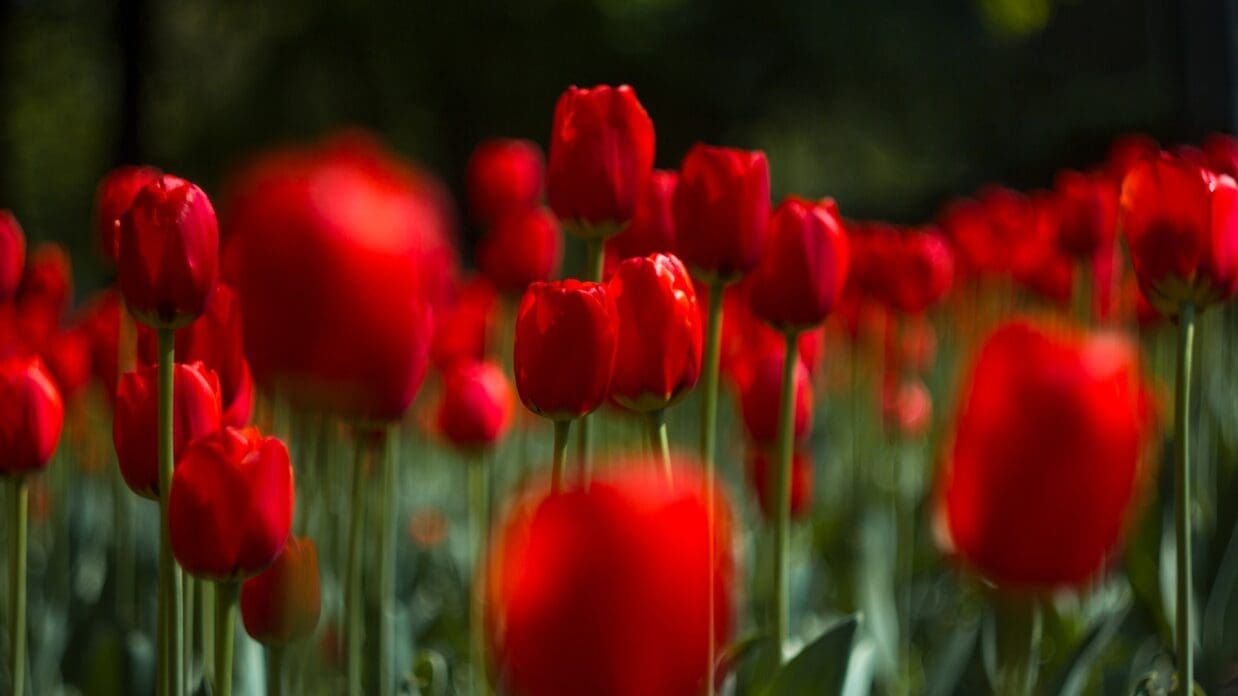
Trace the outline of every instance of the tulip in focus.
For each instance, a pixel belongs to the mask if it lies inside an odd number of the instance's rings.
[[[695,144],[682,161],[679,179],[673,198],[673,209],[676,232],[677,254],[695,273],[729,282],[755,269],[763,251],[770,214],[770,188],[768,164],[764,152]]]
[[[828,199],[817,203],[792,197],[784,201],[774,213],[770,221],[766,248],[759,264],[753,273],[750,300],[755,313],[777,328],[784,330],[801,330],[821,323],[837,303],[842,293],[848,269],[848,243],[834,200]]]

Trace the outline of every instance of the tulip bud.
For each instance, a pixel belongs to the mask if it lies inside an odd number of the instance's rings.
[[[244,582],[240,594],[240,610],[246,632],[255,640],[269,647],[282,647],[295,640],[306,638],[315,632],[320,616],[321,598],[317,548],[312,539],[289,536],[276,560],[265,570]]]
[[[620,404],[637,411],[645,412],[663,409],[674,403],[696,384],[702,368],[703,326],[692,281],[682,263],[674,255],[657,253],[647,257],[630,258],[620,264],[607,285],[607,292],[613,298],[617,312],[618,340],[611,394]]]
[[[654,170],[647,181],[638,198],[631,222],[618,234],[606,241],[605,246],[608,260],[612,259],[614,264],[628,258],[644,256],[660,252],[671,253],[676,247],[675,229],[672,204],[675,189],[678,182],[678,174],[674,171]]]
[[[492,283],[484,275],[476,275],[462,285],[453,301],[435,316],[436,323],[430,353],[430,361],[437,369],[444,370],[455,360],[464,359],[479,361],[485,359],[498,319],[499,297]]]
[[[1071,171],[1062,171],[1056,178],[1054,192],[1058,202],[1060,218],[1057,240],[1062,251],[1079,260],[1090,260],[1111,247],[1115,240],[1117,229],[1118,188],[1110,178],[1102,174],[1087,174]]]
[[[749,452],[749,479],[757,498],[762,515],[767,520],[773,520],[776,513],[775,497],[772,492],[776,490],[776,464],[763,447],[750,447]],[[800,519],[811,511],[813,493],[813,465],[811,456],[801,451],[795,451],[792,458],[791,477],[790,515],[792,519]]]
[[[22,476],[42,470],[47,466],[56,448],[63,424],[64,408],[62,398],[51,376],[37,357],[10,357],[0,359],[0,476]]]
[[[179,327],[190,323],[205,311],[207,299],[216,282],[218,273],[219,238],[215,211],[205,193],[194,184],[174,176],[166,175],[146,185],[137,193],[130,208],[121,217],[118,251],[118,279],[121,292],[130,311],[142,322],[155,327]]]
[[[787,198],[772,215],[765,251],[753,275],[750,291],[750,300],[755,313],[769,323],[782,330],[801,330],[821,323],[838,302],[843,290],[849,263],[848,243],[834,201],[830,199],[817,203],[795,198]]]
[[[72,274],[70,257],[66,249],[58,243],[50,242],[37,245],[28,256],[23,276],[17,295],[18,305],[24,305],[23,310],[44,312],[52,322],[52,329],[58,324],[61,316],[68,307],[72,296]]]
[[[106,258],[115,264],[118,254],[118,242],[120,219],[131,206],[138,192],[148,184],[156,183],[162,176],[162,172],[155,168],[146,166],[122,166],[113,170],[102,178],[96,190],[95,201],[95,230],[100,247]]]
[[[14,215],[9,210],[0,210],[0,304],[12,299],[16,293],[21,280],[25,263],[25,252],[26,246],[24,234]]]
[[[511,212],[499,219],[479,243],[477,254],[478,267],[498,289],[506,293],[521,294],[531,282],[551,280],[558,272],[562,260],[563,244],[558,221],[549,209],[539,207]]]
[[[113,439],[121,474],[131,490],[144,497],[155,499],[159,498],[158,431],[158,376],[156,366],[149,366],[122,375],[117,391],[113,424]],[[221,407],[218,377],[199,363],[186,364],[176,363],[173,374],[173,443],[174,461],[179,461],[181,455],[190,442],[219,430],[221,421]]]
[[[597,408],[608,396],[614,367],[617,341],[616,312],[614,302],[602,284],[569,280],[548,283],[533,283],[524,294],[517,312],[514,341],[514,368],[517,391],[526,407],[538,414],[554,420],[570,420],[587,414]]]
[[[673,198],[673,209],[676,231],[677,254],[694,271],[729,281],[745,274],[756,266],[762,254],[770,215],[770,187],[768,165],[764,153],[698,144],[692,147],[682,162],[679,179]]]
[[[462,448],[475,448],[493,445],[502,438],[511,420],[513,400],[509,383],[501,367],[492,363],[457,360],[443,374],[443,393],[437,414],[437,421],[440,432],[453,444]]]
[[[225,428],[191,443],[179,458],[173,477],[168,508],[169,535],[173,554],[185,571],[197,577],[220,581],[233,581],[254,576],[272,563],[283,548],[291,528],[294,500],[293,472],[286,446],[278,438],[261,436],[257,428]]]
[[[470,209],[474,219],[483,226],[492,225],[506,215],[536,207],[541,200],[543,179],[543,155],[538,145],[528,140],[510,139],[491,139],[483,142],[475,148],[467,164],[466,179]]]
[[[79,327],[58,332],[52,337],[42,356],[64,399],[70,402],[92,378],[92,358],[90,338],[85,329]]]
[[[1014,279],[1028,289],[1049,301],[1063,306],[1068,305],[1072,297],[1074,278],[1074,265],[1071,259],[1064,254],[1059,246],[1060,212],[1057,199],[1047,192],[1037,191],[1030,197],[1024,220],[1024,228],[1016,239],[1011,256],[1011,274]]]
[[[784,357],[784,347],[779,347],[768,350],[752,359],[750,368],[740,373],[739,380],[741,415],[751,440],[759,445],[771,444],[776,441]],[[813,399],[812,388],[807,369],[801,360],[797,360],[794,370],[795,409],[794,424],[794,437],[796,442],[801,442],[808,434],[812,420]]]
[[[637,198],[652,170],[655,146],[653,123],[630,86],[613,87],[601,85],[587,90],[571,86],[561,95],[556,105],[550,143],[547,176],[547,190],[550,207],[574,234],[586,237],[607,237],[617,232],[632,218]]]

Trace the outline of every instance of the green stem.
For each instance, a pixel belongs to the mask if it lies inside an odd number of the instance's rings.
[[[395,472],[396,449],[393,436],[384,438],[387,443],[383,467],[383,489],[381,497],[381,526],[382,534],[379,563],[381,575],[380,582],[380,604],[379,665],[378,676],[380,680],[379,693],[385,696],[391,694],[394,683],[394,645],[391,622],[395,612],[395,593],[396,557],[395,520],[398,502],[398,479]]]
[[[479,696],[487,692],[485,649],[485,594],[487,567],[486,562],[489,529],[488,480],[490,471],[480,454],[474,461],[469,462],[468,471],[469,506],[471,535],[473,540],[473,578],[470,608],[470,657],[471,677],[474,687],[473,692]]]
[[[237,596],[239,588],[238,583],[222,581],[215,583],[216,593],[215,616],[215,635],[217,642],[215,652],[215,689],[213,693],[217,696],[232,696],[232,676]]]
[[[361,540],[364,517],[364,474],[367,450],[363,435],[358,433],[356,441],[356,454],[352,479],[347,561],[347,573],[345,587],[346,617],[347,669],[348,695],[359,696],[362,691],[362,650],[363,612],[361,580],[362,576],[362,557]]]
[[[563,473],[565,468],[567,446],[572,420],[554,421],[554,456],[552,474],[552,492],[558,493],[562,488]]]
[[[798,360],[798,331],[790,330],[786,334],[778,423],[778,471],[776,491],[777,497],[775,536],[775,555],[774,580],[775,602],[774,633],[780,665],[784,658],[784,650],[789,632],[789,586],[788,572],[791,489],[791,471],[794,443],[795,397],[794,381],[796,364]]]
[[[590,480],[592,472],[591,467],[590,446],[591,420],[590,413],[579,418],[577,449],[577,455],[581,481],[586,483]],[[587,270],[587,279],[596,282],[601,282],[603,278],[604,262],[604,238],[590,238],[586,240]]]
[[[716,633],[714,567],[715,561],[715,496],[714,492],[716,469],[715,455],[721,339],[723,324],[723,296],[725,284],[718,280],[709,280],[709,297],[703,378],[702,411],[700,429],[700,454],[704,469],[707,522],[707,608],[708,620],[706,688],[707,696],[714,696],[716,688],[715,671]]]
[[[664,410],[658,409],[647,414],[649,440],[654,453],[659,458],[668,483],[673,482],[673,477],[666,420]]]
[[[183,580],[181,571],[172,555],[170,545],[168,509],[174,462],[173,436],[174,372],[175,349],[173,328],[157,328],[158,366],[158,429],[161,524],[160,576],[163,638],[161,642],[163,662],[167,680],[167,693],[177,696],[184,694],[183,650],[182,646],[183,630],[182,604]]]
[[[1192,605],[1192,564],[1190,520],[1192,500],[1191,491],[1189,403],[1191,396],[1192,367],[1195,326],[1195,306],[1185,301],[1180,307],[1175,404],[1175,491],[1176,569],[1176,640],[1180,693],[1190,694],[1194,679],[1191,609]]]
[[[201,582],[199,586],[200,590],[200,601],[198,606],[201,630],[201,664],[205,680],[213,683],[214,673],[215,645],[214,615],[215,609],[215,586],[213,582]]]
[[[993,686],[996,696],[1029,696],[1034,693],[1038,675],[1042,629],[1042,616],[1039,604],[1035,598],[1026,596],[1006,596],[996,598],[994,635],[989,641],[996,653],[993,657]]]
[[[186,677],[191,677],[193,668],[194,630],[195,623],[194,615],[196,589],[200,581],[190,576],[184,578],[184,593],[181,614],[184,623],[183,630],[183,663]]]
[[[16,696],[23,696],[26,665],[26,598],[28,526],[28,485],[25,477],[20,475],[13,479],[14,494],[12,498],[13,527],[15,536],[10,566],[11,576],[11,597],[12,603],[10,617],[12,623],[10,632],[11,656],[12,693]]]
[[[267,692],[267,696],[282,696],[284,691],[282,678],[284,657],[284,649],[281,647],[272,647],[267,650],[267,667],[266,672]]]

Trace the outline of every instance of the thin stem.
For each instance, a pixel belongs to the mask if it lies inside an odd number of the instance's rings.
[[[28,518],[28,485],[25,477],[19,475],[13,479],[12,520],[15,536],[10,564],[12,601],[10,617],[12,622],[10,632],[11,656],[12,693],[16,696],[23,696],[26,665],[26,605]]]
[[[486,561],[489,529],[488,480],[490,471],[481,455],[469,462],[468,471],[469,506],[471,535],[473,540],[473,578],[470,608],[470,662],[473,693],[482,696],[487,690],[484,626],[485,628],[485,591],[487,570]]]
[[[394,643],[391,623],[395,607],[396,544],[395,533],[395,520],[398,501],[398,478],[395,473],[396,448],[393,436],[384,438],[387,443],[383,467],[383,489],[381,497],[381,526],[382,534],[379,563],[381,575],[380,582],[380,628],[379,665],[378,676],[380,680],[379,693],[385,696],[391,693],[394,682]]]
[[[587,484],[592,474],[590,450],[591,416],[587,414],[579,419],[577,450],[577,456],[581,481]],[[587,279],[596,282],[601,282],[603,278],[604,262],[604,238],[590,238],[586,240],[587,272]]]
[[[988,642],[996,653],[993,657],[994,668],[993,681],[994,692],[999,696],[1029,696],[1034,693],[1038,676],[1042,627],[1042,615],[1038,601],[1034,597],[1020,596],[997,597],[993,630],[995,634]]]
[[[215,647],[214,613],[216,604],[215,599],[215,584],[211,582],[199,582],[200,600],[199,604],[201,632],[201,662],[205,680],[213,683],[214,673]]]
[[[1185,301],[1180,307],[1175,404],[1175,486],[1176,498],[1175,513],[1177,582],[1176,587],[1176,642],[1180,693],[1190,694],[1194,681],[1191,609],[1192,605],[1192,562],[1190,521],[1192,500],[1191,491],[1189,402],[1191,397],[1192,366],[1195,325],[1195,306]]]
[[[266,670],[267,696],[283,696],[283,681],[282,677],[284,658],[284,649],[278,646],[270,647],[267,651],[267,665]]]
[[[649,440],[654,453],[659,458],[668,483],[673,482],[673,476],[669,446],[667,427],[664,410],[658,409],[647,414],[647,419]]]
[[[552,474],[552,492],[558,493],[562,488],[563,473],[565,466],[567,446],[572,420],[554,421],[554,456]]]
[[[723,325],[723,296],[725,285],[721,281],[711,280],[708,285],[709,297],[703,378],[702,411],[700,429],[700,453],[704,469],[707,522],[707,608],[708,620],[706,688],[707,696],[714,696],[716,688],[715,670],[716,637],[715,594],[715,496],[714,492],[716,468],[715,455],[716,439],[715,435],[717,414],[721,337]]]
[[[195,613],[195,591],[200,582],[191,576],[184,578],[184,593],[181,611],[184,623],[183,630],[183,663],[186,677],[190,677],[193,669],[194,629],[195,623],[194,619]]]
[[[213,693],[219,696],[232,696],[232,673],[234,649],[235,625],[238,583],[222,581],[215,583],[216,593],[215,618],[215,636],[217,642],[215,652],[215,689]]]
[[[777,512],[775,531],[775,561],[774,576],[775,606],[774,631],[780,664],[782,663],[789,630],[789,598],[788,565],[791,491],[792,487],[791,470],[794,443],[795,395],[794,383],[795,369],[798,358],[798,331],[791,330],[786,333],[786,341],[778,421],[778,443]]]
[[[174,462],[173,436],[174,372],[175,349],[173,328],[157,328],[158,366],[158,429],[161,524],[160,574],[162,620],[160,627],[163,633],[161,654],[168,683],[168,694],[180,696],[184,693],[184,655],[182,646],[183,630],[182,602],[183,580],[181,571],[171,553],[169,532],[168,509]]]
[[[346,616],[347,670],[348,692],[349,696],[359,696],[362,691],[362,648],[363,614],[361,581],[362,569],[361,537],[364,518],[364,472],[366,464],[367,448],[363,436],[358,433],[356,441],[356,454],[352,479],[347,561],[347,572],[345,588]]]

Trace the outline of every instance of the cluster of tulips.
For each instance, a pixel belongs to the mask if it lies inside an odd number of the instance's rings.
[[[630,87],[568,88],[555,106],[548,157],[527,140],[492,140],[479,145],[467,166],[468,212],[482,233],[472,273],[461,270],[451,198],[436,180],[359,133],[263,155],[230,180],[220,221],[201,187],[150,167],[121,167],[98,185],[96,232],[118,282],[66,320],[71,291],[68,256],[54,244],[27,251],[13,215],[0,218],[0,472],[10,480],[9,693],[26,694],[26,545],[30,488],[65,438],[85,471],[96,436],[83,412],[107,404],[117,473],[130,491],[159,505],[155,692],[182,695],[204,681],[218,694],[231,694],[237,604],[248,635],[265,646],[268,693],[316,689],[283,667],[286,647],[319,632],[333,668],[323,690],[390,694],[411,677],[389,620],[398,599],[396,563],[404,504],[397,461],[402,431],[429,451],[444,442],[467,459],[470,534],[469,659],[453,664],[451,682],[479,694],[711,694],[721,686],[797,694],[825,649],[847,652],[859,619],[843,620],[811,642],[791,611],[792,521],[812,511],[814,407],[874,365],[876,414],[890,447],[929,452],[935,410],[927,378],[939,355],[934,324],[952,323],[944,341],[971,359],[945,402],[953,411],[932,478],[895,461],[879,503],[894,516],[896,583],[908,587],[924,489],[937,549],[987,586],[1000,615],[991,683],[1001,694],[1036,691],[1040,610],[1053,592],[1088,593],[1110,570],[1152,479],[1162,418],[1131,327],[1176,322],[1180,339],[1173,415],[1176,525],[1176,689],[1193,684],[1191,394],[1196,315],[1238,290],[1238,142],[1223,135],[1169,152],[1143,137],[1117,140],[1108,161],[1090,172],[1062,172],[1052,190],[1025,194],[996,186],[948,204],[934,223],[909,227],[843,218],[835,201],[791,196],[771,206],[769,166],[763,152],[695,144],[675,171],[655,170],[654,124]],[[756,675],[737,675],[742,580],[733,479],[718,463],[739,460],[773,536],[757,560],[770,573],[754,591],[768,657]],[[912,643],[912,598],[897,602],[898,643],[882,674],[883,689],[900,694],[922,687]],[[498,452],[544,453],[537,432],[552,444],[545,471],[534,465],[493,505]],[[733,391],[745,452],[718,455],[720,386]],[[668,414],[690,404],[699,442],[672,449]],[[333,607],[321,592],[317,533],[342,549],[324,569],[343,596]],[[598,421],[636,424],[630,446],[598,448]],[[565,232],[585,246],[581,277],[560,279]],[[851,443],[857,491],[887,451],[864,452]],[[355,457],[334,456],[340,438],[354,442]],[[133,573],[133,559],[119,556],[112,574]],[[366,596],[376,598],[378,622],[367,617]],[[103,402],[89,400],[89,384],[100,384]]]

